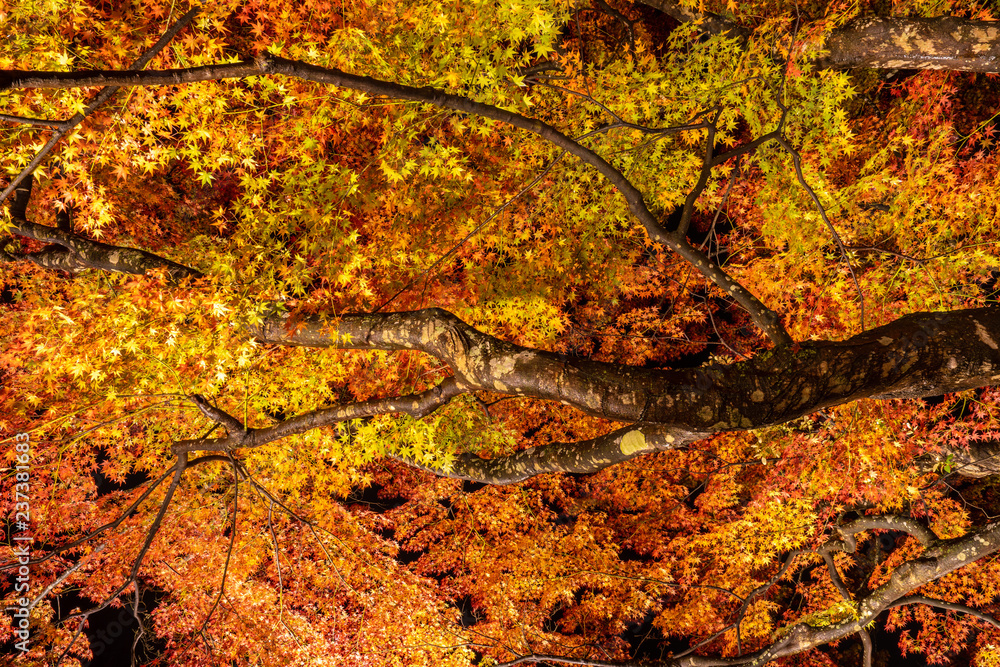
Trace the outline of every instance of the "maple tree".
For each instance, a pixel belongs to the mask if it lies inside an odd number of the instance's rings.
[[[239,0],[183,13],[170,3],[12,2],[0,9],[5,235],[1,245],[3,508],[14,517],[17,485],[31,482],[31,642],[22,664],[85,664],[101,655],[93,620],[104,607],[130,610],[135,638],[168,664],[507,664],[816,665],[884,662],[887,643],[936,663],[1000,664],[998,451],[1000,314],[995,307],[998,85],[991,72],[999,37],[987,9],[947,2],[821,3],[526,2],[287,4]],[[9,538],[0,564],[12,591],[18,551]],[[30,475],[15,467],[30,448]]]

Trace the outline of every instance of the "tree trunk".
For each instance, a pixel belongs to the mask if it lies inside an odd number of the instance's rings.
[[[829,54],[819,61],[820,66],[834,68],[933,69],[984,72],[1000,72],[1000,23],[968,20],[952,17],[917,19],[865,17],[854,20],[832,34],[827,43]]]
[[[786,422],[823,408],[866,398],[916,398],[996,384],[1000,377],[1000,308],[986,308],[942,313],[913,314],[840,342],[821,341],[785,346],[740,363],[689,370],[646,369],[579,359],[518,346],[482,333],[446,311],[436,309],[399,313],[346,316],[332,325],[318,320],[293,323],[276,316],[248,329],[262,343],[348,349],[419,350],[448,363],[454,374],[435,390],[416,395],[330,408],[305,415],[262,431],[207,441],[187,441],[179,451],[215,450],[259,445],[293,433],[375,413],[426,414],[456,395],[473,390],[558,401],[595,416],[632,425],[593,440],[532,449],[489,461],[471,455],[459,460],[451,476],[493,483],[514,483],[543,472],[590,472],[654,451],[674,448],[720,432],[746,430]]]
[[[839,69],[863,68],[884,69],[939,69],[988,73],[1000,71],[1000,22],[977,21],[951,17],[927,18],[882,18],[869,16],[857,18],[832,33],[827,42],[828,54],[817,61],[821,67]],[[708,12],[697,12],[673,0],[638,0],[643,4],[658,9],[680,22],[699,22],[699,28],[706,34],[729,34],[746,40],[753,32],[724,17]]]

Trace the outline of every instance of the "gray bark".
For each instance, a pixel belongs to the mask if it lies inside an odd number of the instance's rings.
[[[448,364],[454,374],[436,389],[440,405],[461,392],[484,391],[556,401],[575,407],[588,414],[631,425],[599,439],[532,449],[488,461],[469,455],[459,460],[451,476],[497,484],[520,481],[542,472],[591,472],[645,453],[679,447],[720,432],[748,430],[789,421],[824,408],[866,398],[914,398],[991,385],[1000,380],[1000,309],[986,308],[944,313],[918,313],[839,342],[821,341],[781,347],[741,363],[700,369],[678,370],[645,369],[573,358],[514,345],[478,331],[446,311],[434,309],[401,313],[350,315],[332,323],[317,319],[295,322],[274,315],[248,330],[261,343],[345,349],[420,350]],[[370,414],[362,403],[295,417],[297,427],[314,427]],[[427,413],[424,394],[379,403],[381,413]],[[226,447],[196,442],[185,442],[186,451]],[[314,421],[321,412],[325,421]]]
[[[1000,71],[1000,24],[994,22],[974,21],[951,17],[919,19],[866,17],[854,20],[832,34],[827,43],[828,54],[819,61],[820,66],[832,68],[937,69],[991,73]]]

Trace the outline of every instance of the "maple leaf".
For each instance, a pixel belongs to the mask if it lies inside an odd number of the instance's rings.
[[[112,82],[84,71],[124,68],[161,37],[171,6],[155,1],[130,14],[92,4],[9,1],[0,12],[0,67],[42,78],[70,69],[123,89],[95,112],[83,91],[20,88],[14,75],[4,97],[6,119],[61,119],[69,110],[87,113],[6,207],[0,301],[2,435],[30,433],[34,544],[74,546],[32,563],[32,586],[45,591],[26,664],[43,664],[45,647],[98,661],[92,614],[89,649],[55,608],[69,585],[86,600],[132,609],[131,586],[160,590],[141,626],[157,636],[155,659],[173,664],[482,664],[538,657],[628,664],[660,634],[696,649],[690,660],[730,661],[765,648],[792,630],[805,636],[885,620],[907,649],[944,664],[960,652],[994,661],[995,633],[974,614],[996,613],[998,566],[990,552],[900,595],[930,599],[863,618],[865,595],[958,543],[978,549],[997,507],[990,446],[1000,432],[1000,397],[988,372],[954,382],[951,372],[995,362],[993,296],[997,258],[996,157],[989,79],[924,72],[890,80],[817,67],[871,6],[834,5],[821,17],[774,3],[685,4],[683,25],[665,33],[654,13],[601,5],[585,11],[566,2],[356,4],[242,2],[203,6],[159,54]],[[5,171],[24,171],[47,139],[12,124],[5,136]],[[856,660],[856,637],[820,648],[824,662]],[[9,465],[0,488],[9,505],[21,472]],[[283,56],[243,63],[245,52]]]

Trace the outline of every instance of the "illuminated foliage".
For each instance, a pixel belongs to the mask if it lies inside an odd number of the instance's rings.
[[[5,439],[2,508],[14,515],[18,433],[30,434],[31,576],[31,648],[23,664],[86,664],[98,650],[78,630],[96,607],[131,605],[153,590],[156,605],[138,612],[146,641],[162,663],[184,665],[484,665],[524,659],[705,666],[720,657],[793,665],[855,664],[889,647],[944,665],[960,654],[982,666],[999,664],[997,455],[1000,316],[992,307],[997,276],[997,81],[984,73],[824,69],[824,45],[850,34],[876,7],[857,3],[704,2],[580,5],[561,0],[442,3],[226,0],[184,15],[172,3],[9,0],[0,11],[0,113],[5,207],[0,254],[0,435]],[[987,11],[951,3],[898,2],[895,16],[961,15],[956,31],[992,30]],[[16,522],[5,524],[4,592],[13,595]],[[30,165],[53,132],[61,137],[36,168]],[[2,638],[16,642],[15,626],[5,616]],[[101,86],[122,86],[98,106]]]

